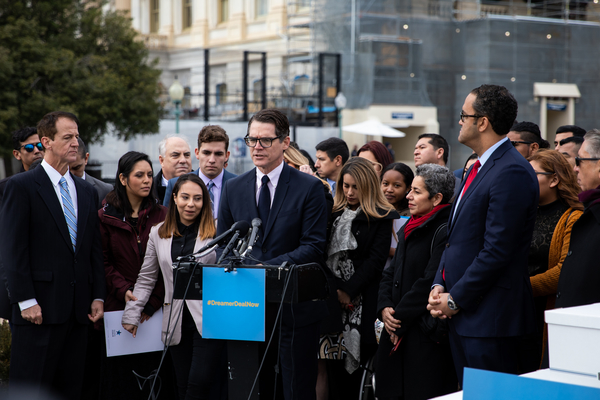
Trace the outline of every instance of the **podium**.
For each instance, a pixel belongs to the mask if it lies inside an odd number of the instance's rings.
[[[174,282],[176,294],[181,296],[183,292],[182,286],[187,286],[186,298],[203,298],[203,337],[205,337],[204,327],[215,322],[222,325],[229,331],[222,337],[220,332],[213,336],[206,336],[207,339],[224,339],[228,341],[229,400],[247,399],[258,400],[261,392],[257,378],[262,357],[262,343],[268,343],[272,330],[283,316],[276,317],[277,310],[292,304],[326,299],[329,293],[326,274],[319,264],[290,265],[286,263],[278,266],[258,265],[244,265],[236,262],[225,265],[188,263],[180,263],[178,273],[181,277]],[[244,333],[244,327],[230,326],[228,321],[226,326],[222,321],[211,321],[211,313],[206,310],[214,305],[219,306],[220,312],[255,313],[261,305],[266,318],[266,327],[263,340],[257,339],[254,330],[250,334],[250,338],[238,339],[235,335]],[[256,293],[245,294],[244,285],[264,288],[263,301],[257,300]],[[223,275],[224,279],[212,279],[216,276],[244,270],[251,270],[252,274]],[[278,339],[276,334],[269,347],[278,346]],[[207,271],[203,274],[201,290],[199,286],[200,271]],[[262,285],[254,279],[260,274],[264,280]],[[214,300],[224,294],[231,298]],[[261,369],[274,367],[266,362]]]

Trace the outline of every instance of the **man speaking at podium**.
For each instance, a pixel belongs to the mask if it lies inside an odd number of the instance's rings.
[[[251,221],[258,216],[262,221],[259,237],[252,250],[252,257],[267,265],[280,265],[284,262],[299,265],[314,262],[321,263],[325,249],[327,216],[323,184],[316,178],[301,172],[285,164],[283,154],[289,146],[289,124],[286,116],[277,110],[265,109],[255,114],[250,120],[245,140],[250,149],[252,159],[256,168],[236,178],[227,181],[223,188],[218,218],[218,235],[224,232],[236,221]],[[275,373],[274,366],[277,362],[277,343],[280,342],[280,365],[285,399],[316,399],[317,357],[320,321],[327,314],[326,305],[318,300],[291,305],[285,303],[282,311],[281,338],[274,338],[261,372],[259,383],[261,399],[272,399]],[[266,308],[266,338],[271,334],[279,304],[268,304]],[[263,343],[260,350],[264,351]]]

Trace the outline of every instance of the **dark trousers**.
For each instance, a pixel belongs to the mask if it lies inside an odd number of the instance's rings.
[[[316,322],[302,327],[290,327],[283,325],[281,329],[281,347],[280,358],[281,364],[284,395],[286,400],[316,400],[316,386],[318,366],[318,361],[317,357],[319,344],[320,326],[320,322]]]
[[[186,306],[184,310],[183,318],[182,337],[179,344],[169,348],[175,371],[179,400],[208,399],[214,400],[226,398],[226,378],[227,370],[225,341],[209,339],[203,339],[196,328]]]
[[[459,384],[463,387],[463,371],[464,367],[514,374],[518,374],[518,348],[521,337],[468,337],[458,335],[452,322],[450,322],[450,345]]]
[[[10,367],[10,390],[18,399],[18,391],[27,387],[28,395],[32,398],[42,397],[42,393],[53,392],[65,399],[79,400],[81,396],[87,341],[87,325],[76,322],[73,316],[65,324],[43,325],[36,325],[32,324],[22,325],[12,324],[11,362]]]

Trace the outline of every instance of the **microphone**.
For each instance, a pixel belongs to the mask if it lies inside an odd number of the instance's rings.
[[[209,248],[214,246],[223,244],[236,230],[247,232],[249,228],[249,224],[245,221],[238,221],[231,226],[231,228],[212,240],[201,250]]]
[[[262,222],[260,218],[254,218],[252,221],[252,231],[249,239],[247,248],[245,248],[241,255],[244,257],[249,253],[251,252],[253,247],[257,240],[260,228],[262,224]]]
[[[236,244],[240,236],[245,236],[250,228],[249,224],[245,221],[238,221],[228,230],[234,232],[233,236],[227,245],[217,263],[220,264],[227,255],[231,252],[233,248]]]

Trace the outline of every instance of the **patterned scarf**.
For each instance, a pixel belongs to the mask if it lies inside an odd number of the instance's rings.
[[[336,277],[341,279],[345,282],[349,280],[353,275],[355,271],[352,260],[348,256],[348,252],[357,248],[357,242],[351,231],[352,223],[361,210],[359,206],[355,212],[348,208],[344,210],[343,214],[337,218],[333,225],[332,233],[328,251],[327,267],[333,272]],[[344,344],[347,352],[347,356],[345,360],[345,368],[349,373],[353,373],[359,367],[360,361],[360,330],[362,310],[362,296],[360,295],[351,301],[353,306],[350,310],[342,310],[342,322],[344,326],[343,336]]]

